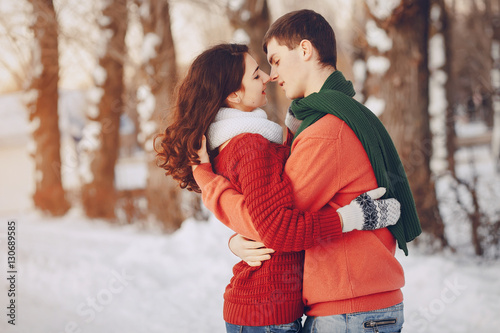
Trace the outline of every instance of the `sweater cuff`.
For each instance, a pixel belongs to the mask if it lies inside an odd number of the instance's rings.
[[[329,241],[340,238],[342,235],[342,228],[341,221],[339,215],[335,210],[331,209],[326,209],[328,210],[323,210],[319,211],[319,217],[321,221],[319,224],[319,228],[317,238],[318,236],[318,240],[325,241]]]
[[[228,247],[233,254],[238,257],[232,250],[230,246],[230,243],[233,238],[239,234],[237,233],[235,233],[229,238],[228,243]]]
[[[202,163],[194,170],[193,175],[194,178],[199,187],[203,190],[204,187],[213,180],[216,179],[217,175],[213,172],[212,167],[210,163]]]

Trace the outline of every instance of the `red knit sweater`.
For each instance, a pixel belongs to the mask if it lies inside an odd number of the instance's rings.
[[[338,239],[305,250],[303,289],[303,298],[306,305],[306,315],[323,316],[376,310],[395,305],[403,300],[401,289],[404,285],[404,274],[401,266],[395,257],[396,241],[390,232],[386,228],[373,231],[356,231],[345,233]],[[291,155],[286,162],[284,174],[291,180],[295,199],[294,206],[301,209],[314,211],[326,206],[340,207],[350,203],[356,196],[378,186],[370,163],[361,143],[351,129],[343,121],[332,115],[326,115],[301,133],[294,142]],[[252,235],[252,221],[244,196],[231,189],[231,183],[223,177],[214,175],[205,164],[195,170],[194,175],[198,184],[202,189],[204,203],[223,223],[241,231],[245,235]]]
[[[302,291],[302,281],[304,252],[283,252],[312,247],[327,238],[341,238],[341,228],[338,215],[333,208],[328,207],[316,213],[302,212],[294,209],[294,200],[290,180],[283,174],[284,164],[291,149],[286,146],[274,144],[257,134],[242,134],[232,139],[216,158],[214,165],[216,172],[228,178],[236,189],[244,195],[247,200],[249,211],[255,226],[266,243],[280,244],[279,251],[272,255],[272,260],[264,261],[261,267],[251,267],[242,261],[233,268],[234,275],[225,291],[224,320],[235,325],[258,326],[282,324],[292,322],[303,315]]]

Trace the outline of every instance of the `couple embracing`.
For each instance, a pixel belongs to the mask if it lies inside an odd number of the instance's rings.
[[[184,188],[202,193],[203,202],[218,219],[237,233],[230,241],[230,249],[243,260],[233,268],[234,275],[224,294],[224,318],[228,332],[400,332],[404,321],[402,288],[404,284],[404,271],[395,256],[397,246],[407,254],[407,243],[420,234],[420,225],[406,175],[393,143],[383,125],[372,112],[352,98],[355,93],[352,85],[336,67],[336,43],[333,29],[322,16],[310,9],[287,13],[272,24],[263,41],[263,47],[272,69],[269,75],[261,70],[245,45],[221,44],[208,49],[196,58],[178,90],[173,120],[157,140],[157,152],[163,168]],[[266,85],[271,81],[279,84],[292,102],[286,116],[287,134],[283,135],[282,127],[268,120],[261,107],[266,104]],[[302,326],[303,313],[308,317]]]

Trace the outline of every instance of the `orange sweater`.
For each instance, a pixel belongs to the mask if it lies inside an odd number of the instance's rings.
[[[303,295],[307,315],[322,316],[367,311],[389,307],[402,301],[403,297],[400,288],[404,287],[404,274],[401,266],[394,256],[396,247],[395,239],[386,228],[373,231],[355,231],[343,234],[339,239],[323,243],[305,251]],[[301,133],[294,141],[291,154],[285,166],[285,173],[291,180],[294,192],[295,206],[299,209],[316,211],[327,205],[336,209],[347,204],[361,193],[377,187],[377,183],[367,156],[361,144],[354,133],[344,122],[332,115],[326,115]],[[256,231],[252,226],[251,218],[242,196],[222,177],[202,175],[202,169],[198,168],[195,172],[195,178],[202,188],[205,205],[212,211],[224,211],[217,217],[227,224],[234,225],[237,231],[249,237],[256,237]]]

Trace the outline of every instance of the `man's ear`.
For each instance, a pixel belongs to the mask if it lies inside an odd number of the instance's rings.
[[[310,60],[312,57],[314,53],[314,48],[312,44],[309,40],[305,39],[299,43],[299,48],[302,56],[304,60]]]
[[[238,92],[234,92],[230,94],[226,99],[228,105],[232,105],[239,104],[241,102],[241,98],[239,97]]]

